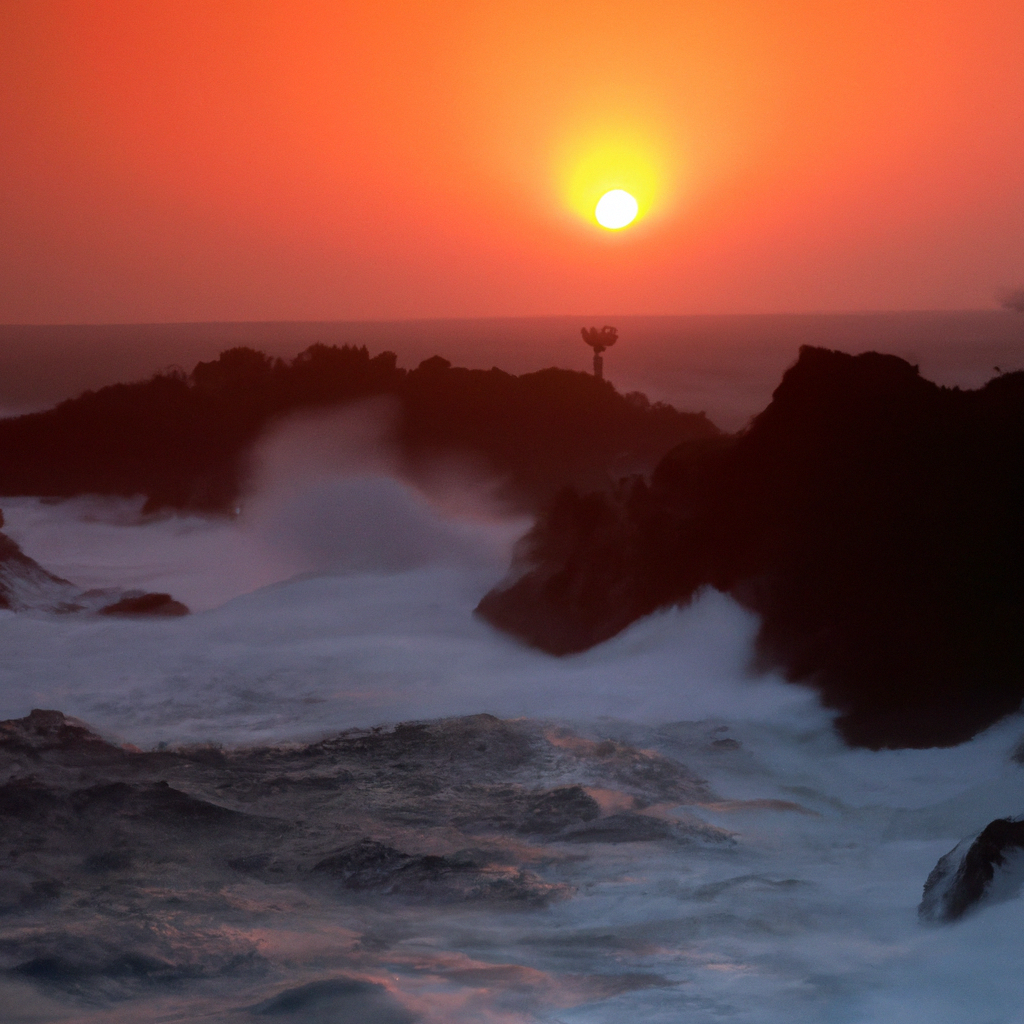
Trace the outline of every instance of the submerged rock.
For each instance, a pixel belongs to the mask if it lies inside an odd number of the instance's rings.
[[[0,723],[0,863],[22,864],[10,913],[30,904],[58,877],[80,895],[116,877],[120,886],[140,885],[166,862],[188,864],[188,885],[214,887],[245,876],[266,885],[316,886],[338,900],[377,894],[412,902],[516,903],[533,906],[571,895],[572,886],[544,878],[539,866],[568,856],[561,844],[588,844],[595,853],[602,844],[661,841],[718,843],[728,834],[690,816],[672,820],[621,810],[661,804],[694,806],[716,799],[707,784],[678,760],[622,742],[580,736],[566,728],[480,715],[345,732],[306,746],[231,750],[203,747],[145,752],[106,741],[84,724],[57,711],[36,709],[25,717]],[[609,794],[608,811],[591,793]]]
[[[317,981],[284,990],[275,996],[251,1008],[251,1014],[287,1020],[304,1021],[361,1021],[367,1024],[416,1024],[420,1016],[406,1009],[383,985],[347,977],[341,977]]]
[[[956,921],[969,911],[984,903],[996,902],[1016,897],[1024,884],[1024,820],[997,818],[976,835],[964,840],[939,860],[925,883],[919,914],[922,920],[939,923]]]
[[[561,838],[565,841],[577,843],[605,843],[614,844],[640,842],[672,841],[686,844],[693,842],[730,843],[734,841],[731,834],[722,829],[694,820],[673,821],[651,815],[623,812],[607,816],[567,831]]]
[[[390,883],[396,873],[405,868],[411,859],[409,855],[381,842],[365,838],[332,854],[315,865],[312,871],[336,877],[347,889],[367,889],[385,887]]]
[[[557,833],[580,822],[588,822],[600,816],[600,806],[580,785],[555,789],[528,798],[523,818],[517,830],[527,834],[548,835]]]
[[[182,603],[173,599],[169,593],[145,593],[135,596],[127,596],[100,609],[98,614],[118,616],[162,616],[171,617],[189,615],[189,608]]]

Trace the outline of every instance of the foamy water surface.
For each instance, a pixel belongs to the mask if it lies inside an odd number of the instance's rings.
[[[24,716],[32,707],[56,708],[142,747],[200,741],[243,745],[318,736],[348,727],[481,712],[559,720],[589,735],[617,738],[676,757],[708,779],[722,803],[690,811],[735,833],[736,846],[719,849],[636,843],[584,850],[571,870],[576,896],[538,912],[377,910],[406,936],[387,961],[360,959],[359,976],[383,987],[358,996],[329,988],[330,977],[352,975],[351,921],[263,894],[258,915],[229,925],[293,963],[296,983],[319,977],[326,986],[265,1012],[287,1021],[559,1022],[617,1024],[623,1021],[872,1024],[996,1024],[1024,1020],[1024,932],[1019,898],[987,908],[950,927],[922,927],[915,916],[922,885],[937,858],[994,817],[1024,812],[1024,770],[1009,757],[1024,729],[1016,717],[959,747],[946,750],[870,752],[843,748],[811,691],[747,672],[757,621],[724,595],[707,591],[688,608],[657,614],[589,653],[552,659],[501,636],[471,615],[474,604],[505,571],[511,543],[525,526],[480,514],[452,513],[377,467],[311,476],[251,503],[234,519],[139,518],[137,504],[83,500],[51,505],[25,498],[4,503],[8,532],[45,566],[79,584],[167,590],[195,609],[184,619],[140,621],[0,612],[0,718]],[[125,1005],[85,1007],[43,997],[19,983],[7,990],[17,1020],[242,1020],[237,992],[184,990]],[[582,979],[598,976],[650,976],[651,984],[600,988]],[[726,753],[694,740],[714,729],[738,743]]]

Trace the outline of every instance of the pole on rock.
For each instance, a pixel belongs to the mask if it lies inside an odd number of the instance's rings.
[[[593,361],[594,375],[598,380],[603,380],[603,352],[618,340],[617,328],[607,325],[599,329],[595,327],[581,329],[581,334],[585,343],[592,347],[594,351]]]

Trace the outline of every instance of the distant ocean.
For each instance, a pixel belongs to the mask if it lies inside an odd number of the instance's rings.
[[[736,429],[766,405],[784,369],[794,361],[801,345],[818,345],[855,353],[872,350],[896,354],[920,366],[923,376],[945,385],[977,388],[997,372],[1024,368],[1024,316],[1003,310],[883,313],[707,316],[577,316],[365,322],[264,322],[115,325],[0,325],[0,416],[41,409],[93,387],[145,378],[160,368],[177,365],[187,369],[229,347],[245,345],[288,358],[314,343],[365,345],[372,354],[386,349],[397,353],[400,365],[410,367],[437,353],[459,365],[521,373],[552,366],[590,369],[590,353],[579,337],[580,327],[610,323],[619,329],[620,341],[605,357],[606,376],[622,391],[638,390],[688,411],[704,411],[724,429]]]

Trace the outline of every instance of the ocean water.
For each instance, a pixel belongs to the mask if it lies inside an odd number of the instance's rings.
[[[55,504],[20,498],[3,503],[8,532],[45,566],[81,585],[166,589],[194,607],[192,616],[160,622],[0,612],[0,718],[19,717],[36,707],[60,709],[138,747],[199,742],[241,745],[318,737],[343,728],[478,713],[554,721],[592,738],[611,738],[677,758],[706,779],[721,799],[699,807],[662,809],[667,816],[689,813],[733,833],[735,844],[718,847],[641,843],[588,847],[560,869],[576,895],[535,912],[403,907],[364,908],[362,920],[279,893],[245,890],[231,919],[202,925],[258,947],[292,983],[253,1016],[238,1009],[256,1003],[254,993],[207,982],[108,1003],[81,1004],[1,978],[2,1021],[180,1021],[422,1022],[426,1024],[617,1024],[631,1020],[692,1024],[1007,1024],[1024,1020],[1024,905],[1018,897],[985,908],[952,926],[925,927],[915,914],[924,880],[939,857],[994,817],[1024,813],[1024,768],[1010,757],[1024,734],[1024,719],[1014,715],[968,743],[949,749],[873,752],[843,748],[812,691],[748,671],[756,620],[727,597],[708,590],[689,607],[656,614],[585,654],[559,660],[526,649],[472,617],[474,603],[504,573],[511,544],[527,524],[503,519],[468,482],[422,494],[390,473],[386,454],[300,465],[288,456],[294,436],[267,445],[257,488],[233,521],[182,517],[141,519],[138,504],[85,499]],[[384,953],[356,942],[368,915],[402,937]],[[697,741],[712,734],[730,737],[727,749]]]
[[[288,359],[313,343],[366,345],[371,353],[392,349],[402,366],[411,367],[437,353],[460,365],[487,369],[494,365],[516,374],[553,366],[590,370],[592,352],[580,340],[580,327],[610,323],[619,328],[620,341],[605,354],[605,374],[622,391],[638,390],[688,411],[705,411],[722,429],[735,430],[766,405],[784,369],[795,361],[800,345],[817,345],[855,353],[872,349],[897,354],[920,366],[923,374],[941,384],[977,388],[996,371],[1024,369],[1024,315],[1004,310],[785,315],[700,316],[619,316],[607,313],[551,317],[383,322],[323,322],[79,325],[0,325],[0,415],[41,409],[90,387],[145,378],[160,368],[178,365],[190,370],[197,361],[214,358],[223,349],[244,344]]]

